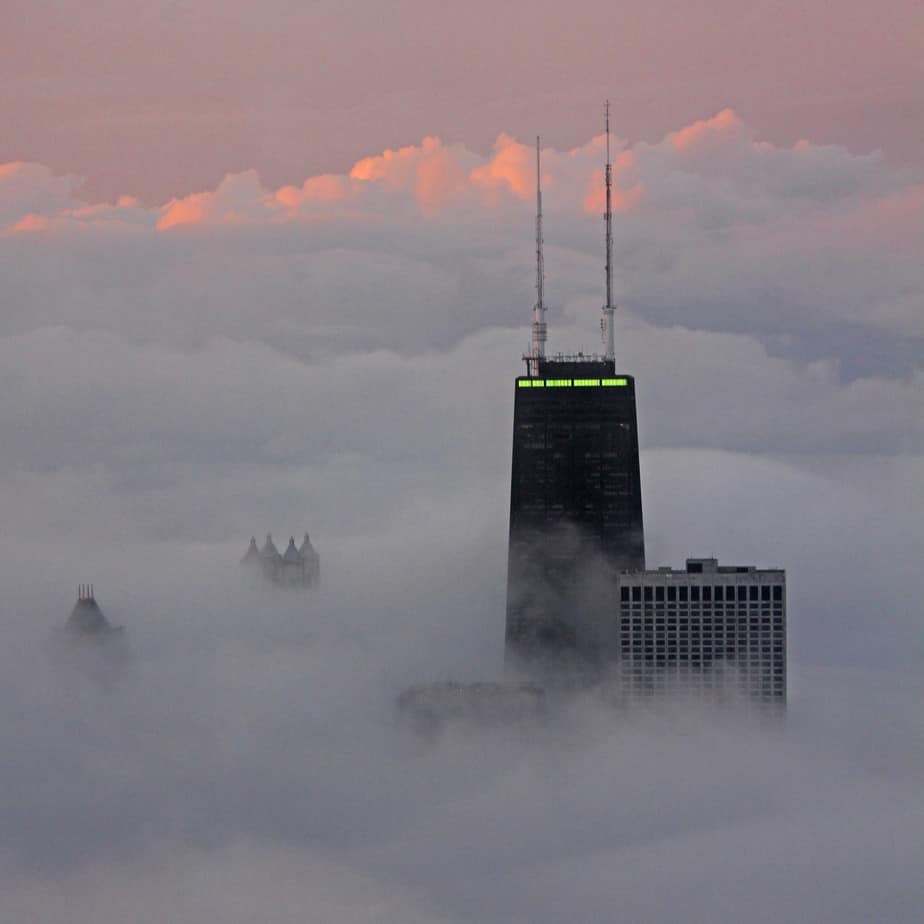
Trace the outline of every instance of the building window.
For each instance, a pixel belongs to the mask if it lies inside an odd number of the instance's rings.
[[[749,586],[749,599],[756,602],[758,599],[758,586]]]
[[[712,597],[712,590],[711,586],[702,586],[702,598],[703,602],[711,601]]]
[[[652,593],[652,587],[648,586],[644,586],[644,601],[648,602],[652,601],[653,594]]]
[[[697,586],[692,586],[690,589],[691,601],[695,602],[699,602],[700,598],[700,588]]]
[[[660,586],[655,588],[655,600],[658,602],[663,602],[665,598],[664,591],[663,587]]]
[[[621,601],[625,602],[629,602],[630,594],[629,589],[626,585],[621,588]]]
[[[641,602],[641,587],[637,586],[632,586],[632,600],[635,602]]]
[[[773,601],[782,601],[782,585],[774,585],[773,588]]]
[[[682,602],[687,602],[688,598],[688,589],[685,585],[679,588],[679,600]]]

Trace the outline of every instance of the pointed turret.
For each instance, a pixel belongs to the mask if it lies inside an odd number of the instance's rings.
[[[299,552],[304,562],[306,583],[313,584],[319,580],[320,570],[320,560],[318,552],[314,548],[306,531]]]
[[[294,541],[294,537],[290,537],[288,545],[284,554],[283,558],[286,563],[300,563],[304,560],[295,545]]]
[[[261,565],[267,577],[275,579],[278,575],[282,566],[282,557],[273,542],[271,534],[268,533],[263,547],[260,553],[260,557]]]
[[[279,552],[272,540],[271,533],[267,533],[265,542],[260,554],[263,559],[277,559],[281,557]]]
[[[252,537],[247,550],[241,561],[242,564],[255,564],[259,562],[260,556],[260,552],[256,542],[255,537]]]
[[[282,571],[283,584],[292,585],[303,585],[306,581],[305,560],[299,552],[295,545],[294,539],[291,536],[283,558]]]

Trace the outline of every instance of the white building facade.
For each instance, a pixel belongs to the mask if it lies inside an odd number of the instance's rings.
[[[716,559],[688,559],[683,572],[666,567],[651,571],[620,572],[617,576],[616,596],[617,616],[615,642],[624,690],[631,697],[674,690],[714,694],[720,697],[744,696],[773,703],[786,703],[786,577],[783,569],[759,569],[749,566],[720,566]]]

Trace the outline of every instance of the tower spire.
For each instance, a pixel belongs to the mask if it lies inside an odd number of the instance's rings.
[[[610,152],[609,102],[607,99],[605,106],[606,153],[605,176],[605,237],[606,259],[605,267],[606,281],[606,300],[603,310],[602,326],[605,359],[609,361],[615,361],[614,326],[614,315],[615,307],[612,300],[612,213],[611,200],[612,172]]]
[[[544,268],[543,245],[540,145],[540,137],[536,136],[536,202],[537,206],[536,217],[536,300],[533,313],[531,352],[528,363],[529,375],[539,375],[539,361],[545,357],[545,344],[547,337],[547,328],[544,318],[545,307],[544,302]]]

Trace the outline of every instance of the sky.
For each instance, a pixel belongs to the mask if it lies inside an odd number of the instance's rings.
[[[267,0],[259,5],[233,0],[101,0],[89,6],[72,0],[6,0],[0,52],[0,160],[35,160],[84,178],[86,193],[95,198],[131,193],[150,203],[214,186],[226,172],[255,167],[272,187],[300,181],[309,175],[340,170],[374,150],[398,147],[432,134],[485,154],[501,130],[525,139],[540,133],[559,149],[581,144],[600,121],[601,100],[612,99],[614,123],[626,138],[655,142],[668,131],[731,106],[770,141],[840,143],[860,154],[882,149],[895,163],[921,163],[924,147],[919,127],[924,120],[924,17],[916,0],[838,0],[778,0],[761,4],[719,0],[628,2],[624,0],[469,2],[450,6],[419,0]]]
[[[922,20],[911,4],[769,4],[744,12],[731,4],[469,6],[448,14],[425,4],[241,4],[13,3],[0,57],[0,578],[0,741],[0,906],[13,920],[45,922],[556,922],[564,920],[910,921],[921,915],[924,838],[922,491],[924,468],[924,156],[920,145]],[[528,343],[534,280],[534,136],[542,132],[549,349],[596,351],[603,286],[601,101],[612,99],[617,366],[636,377],[648,564],[680,566],[687,555],[788,569],[789,708],[779,725],[678,700],[623,715],[588,693],[538,729],[455,729],[422,742],[395,725],[394,698],[411,683],[501,676],[513,383]],[[322,587],[307,597],[249,584],[237,565],[251,535],[298,540],[307,529],[321,555]],[[93,656],[62,659],[50,640],[89,581],[110,621],[126,626],[129,656],[117,665]]]

